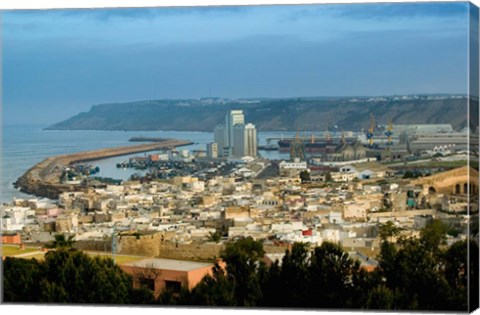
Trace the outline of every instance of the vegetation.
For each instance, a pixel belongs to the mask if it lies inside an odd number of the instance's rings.
[[[17,255],[30,253],[35,252],[40,250],[38,248],[28,247],[22,248],[21,249],[19,245],[10,245],[0,244],[0,251],[3,257],[4,256],[13,256]]]
[[[217,232],[209,232],[208,237],[207,236],[208,241],[218,243],[220,242],[222,235],[220,232],[216,231]]]
[[[47,248],[54,248],[65,249],[72,248],[75,241],[74,240],[74,235],[66,236],[68,235],[62,234],[56,234],[53,241],[45,246]]]
[[[449,161],[428,161],[424,163],[417,163],[416,162],[415,167],[421,168],[419,167],[440,168],[444,168],[449,169],[461,167],[466,166],[468,163],[467,159],[463,160]]]
[[[302,183],[306,183],[310,182],[311,178],[310,176],[310,172],[308,170],[304,170],[300,172],[299,176],[301,180]]]
[[[34,259],[28,260],[7,257],[4,262],[3,285],[4,301],[9,302],[65,303],[127,304],[141,304],[154,302],[151,292],[141,289],[133,289],[131,278],[109,259],[96,257],[92,258],[81,252],[71,249],[61,248],[54,251],[50,251],[45,255],[45,259],[42,263]]]
[[[421,176],[421,173],[409,171],[406,171],[403,176],[402,178],[404,179],[417,178]]]
[[[228,267],[223,269],[217,264],[213,275],[205,277],[191,292],[185,291],[175,297],[168,293],[163,295],[170,297],[169,304],[186,305],[284,307],[335,309],[359,309],[463,311],[467,310],[467,294],[468,273],[464,271],[469,269],[471,290],[472,294],[478,294],[478,246],[475,242],[460,241],[447,249],[444,244],[448,230],[440,221],[435,220],[422,231],[420,238],[401,238],[400,229],[390,222],[380,226],[379,231],[382,241],[379,263],[379,267],[372,272],[368,272],[360,266],[360,262],[352,260],[340,245],[326,242],[312,251],[308,245],[300,243],[294,244],[281,261],[267,267],[261,258],[262,249],[261,243],[248,238],[229,244],[221,255]],[[474,256],[468,264],[467,245]],[[471,310],[479,300],[472,299]]]
[[[400,235],[400,230],[392,222],[379,226],[379,232],[382,240],[378,268],[369,272],[362,268],[359,261],[355,261],[337,244],[325,242],[319,247],[311,248],[309,244],[297,243],[287,250],[281,262],[277,261],[270,266],[265,263],[262,243],[249,238],[228,242],[221,254],[222,262],[215,263],[212,274],[207,276],[192,290],[182,288],[180,292],[165,291],[155,302],[151,292],[146,289],[133,289],[131,279],[125,274],[109,259],[91,258],[79,251],[63,248],[47,253],[44,262],[11,258],[5,259],[4,278],[4,293],[6,302],[108,303],[123,304],[156,303],[170,305],[193,305],[259,307],[287,307],[333,309],[359,309],[464,311],[478,307],[478,299],[472,298],[468,306],[468,287],[472,297],[478,297],[479,287],[478,244],[472,241],[460,241],[449,247],[445,246],[447,228],[439,221],[435,220],[420,232],[420,238],[405,238]]]

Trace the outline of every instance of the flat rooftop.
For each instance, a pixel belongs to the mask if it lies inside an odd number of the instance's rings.
[[[124,264],[126,266],[138,267],[143,268],[152,268],[168,270],[183,271],[190,271],[207,267],[213,266],[213,263],[209,263],[190,261],[159,258],[150,258],[142,260]]]

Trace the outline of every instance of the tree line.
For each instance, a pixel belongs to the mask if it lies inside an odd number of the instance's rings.
[[[359,261],[351,259],[339,244],[327,242],[312,249],[309,244],[295,243],[285,254],[282,260],[267,266],[263,259],[265,253],[261,242],[248,238],[228,242],[221,254],[225,268],[215,263],[212,274],[207,276],[192,290],[183,288],[178,292],[166,291],[155,300],[152,291],[145,288],[133,288],[132,279],[108,258],[92,258],[81,252],[63,246],[46,254],[44,261],[7,258],[4,262],[4,301],[10,302],[123,304],[191,305],[281,308],[409,310],[464,311],[478,307],[479,286],[478,245],[475,241],[459,241],[449,247],[445,246],[446,230],[440,221],[435,221],[421,231],[419,238],[403,238],[398,236],[399,230],[391,223],[380,226],[381,247],[378,259],[379,265],[374,271],[369,272],[362,268]]]

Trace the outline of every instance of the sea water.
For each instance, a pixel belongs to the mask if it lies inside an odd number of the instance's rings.
[[[14,188],[13,183],[30,168],[44,159],[51,156],[105,148],[139,144],[127,141],[132,137],[137,136],[169,138],[183,140],[188,140],[195,143],[180,149],[197,150],[195,149],[206,150],[206,144],[213,141],[213,133],[209,132],[161,131],[105,131],[83,130],[42,130],[47,126],[39,125],[4,125],[2,129],[1,171],[0,176],[1,180],[0,203],[10,203],[14,198],[33,198],[34,196],[25,194]],[[116,163],[128,160],[129,157],[142,155],[145,153],[135,153],[130,155],[114,157],[90,162],[95,166],[99,166],[100,170],[95,176],[126,180],[134,173],[146,173],[133,169],[116,168]],[[258,132],[259,145],[266,145],[269,138],[293,137],[295,132]],[[276,151],[259,151],[260,155],[269,159],[283,159],[288,158],[288,154],[283,154]],[[276,143],[276,139],[272,139],[271,144]]]

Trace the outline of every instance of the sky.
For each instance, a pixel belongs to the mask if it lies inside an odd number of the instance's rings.
[[[337,4],[169,8],[34,10],[7,10],[2,12],[3,124],[31,123],[50,124],[84,111],[96,104],[155,99],[181,99],[213,96],[231,98],[326,96],[360,96],[444,93],[467,94],[468,3]]]

